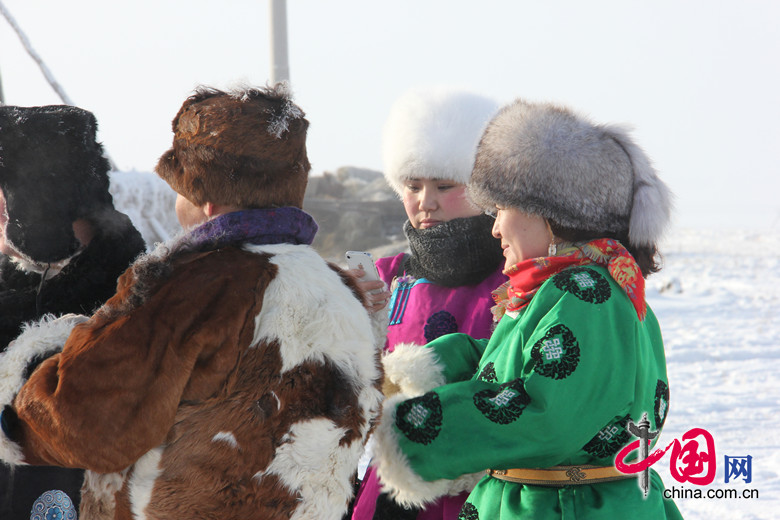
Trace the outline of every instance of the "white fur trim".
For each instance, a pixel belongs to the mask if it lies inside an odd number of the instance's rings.
[[[12,404],[14,398],[24,384],[23,375],[29,363],[35,358],[42,355],[51,355],[60,352],[72,329],[76,325],[87,320],[86,316],[70,314],[58,318],[48,314],[38,322],[25,325],[22,332],[8,347],[0,356],[0,406]]]
[[[163,451],[163,447],[157,447],[144,454],[134,465],[132,469],[132,473],[128,484],[129,494],[132,512],[136,520],[147,520],[145,510],[150,503],[155,482],[162,472],[159,464],[161,460]]]
[[[433,389],[446,383],[443,373],[443,368],[440,363],[438,357],[433,350],[411,343],[401,343],[394,346],[394,351],[384,356],[382,361],[385,373],[385,378],[400,387],[402,393],[412,397],[421,395]]]
[[[379,477],[383,484],[383,488],[396,501],[402,505],[420,507],[433,502],[440,497],[446,495],[453,495],[466,491],[470,491],[485,473],[467,474],[453,480],[441,479],[433,481],[425,481],[410,467],[407,457],[399,448],[398,436],[394,428],[396,407],[410,397],[400,394],[386,400],[380,422],[374,434],[376,441],[374,448],[374,463]]]
[[[76,256],[81,253],[82,249],[78,251],[72,256],[54,263],[44,263],[38,262],[21,252],[11,243],[7,243],[13,250],[13,254],[9,257],[11,261],[19,270],[30,273],[36,273],[41,275],[46,274],[46,281],[59,274],[70,262]]]
[[[470,177],[478,144],[483,131],[500,106],[494,100],[470,92],[441,87],[411,89],[396,101],[385,124],[383,136],[383,156],[385,177],[392,188],[401,196],[405,180],[411,177],[449,179],[466,185]]]
[[[0,356],[0,410],[7,405],[12,405],[15,398],[26,381],[24,375],[28,365],[33,359],[39,356],[50,355],[60,352],[72,329],[76,325],[87,320],[86,316],[69,314],[57,319],[52,315],[46,315],[38,322],[25,325],[21,334],[8,347]],[[0,459],[11,465],[24,464],[21,447],[4,436],[0,434]]]
[[[355,471],[363,449],[361,440],[356,441],[346,446],[338,446],[346,431],[327,419],[321,418],[297,423],[292,426],[289,433],[282,438],[283,443],[276,451],[275,457],[264,473],[276,475],[285,486],[300,496],[300,504],[291,518],[293,520],[340,520],[347,509],[347,505],[352,493],[350,478]]]

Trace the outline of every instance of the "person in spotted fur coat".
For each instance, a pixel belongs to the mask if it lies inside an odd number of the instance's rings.
[[[310,167],[306,151],[307,121],[285,84],[227,92],[202,87],[183,103],[173,122],[173,147],[162,155],[155,170],[177,192],[176,213],[184,231],[138,259],[120,276],[115,294],[93,314],[47,318],[29,326],[0,358],[1,459],[10,465],[53,465],[86,469],[79,517],[86,520],[202,519],[337,520],[345,514],[352,495],[352,477],[380,404],[382,375],[377,341],[359,289],[346,273],[324,261],[310,246],[318,226],[301,208]],[[33,358],[43,359],[31,373],[20,370]],[[53,507],[44,517],[62,517]]]

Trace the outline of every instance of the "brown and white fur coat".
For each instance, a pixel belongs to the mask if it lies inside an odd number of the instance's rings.
[[[0,406],[10,404],[18,417],[11,436],[0,435],[0,458],[10,464],[45,464],[88,469],[80,519],[145,520],[183,518],[216,519],[340,519],[352,495],[352,477],[380,404],[381,369],[375,336],[369,317],[347,277],[323,261],[309,246],[283,244],[224,248],[212,251],[183,251],[164,245],[135,263],[120,279],[116,295],[91,318],[72,316],[44,320],[28,328],[0,359]],[[63,350],[42,362],[25,382],[21,374],[35,356],[58,350]]]

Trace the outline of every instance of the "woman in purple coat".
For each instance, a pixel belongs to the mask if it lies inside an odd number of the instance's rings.
[[[494,304],[491,292],[507,280],[502,273],[503,259],[500,242],[491,236],[493,219],[485,215],[466,197],[465,186],[471,174],[477,145],[483,130],[499,107],[494,101],[471,93],[440,89],[409,91],[395,103],[385,127],[383,152],[386,179],[402,199],[409,220],[403,225],[410,252],[379,259],[377,265],[381,278],[390,289],[386,353],[399,348],[412,350],[444,334],[459,332],[482,338],[490,337],[493,325],[490,309]],[[422,510],[404,509],[383,493],[373,468],[369,467],[356,498],[352,520],[384,519],[455,520],[476,479],[462,479],[450,492]]]

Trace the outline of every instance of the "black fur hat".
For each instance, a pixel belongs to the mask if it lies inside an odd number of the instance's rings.
[[[97,121],[91,112],[72,106],[57,105],[34,107],[0,106],[0,188],[5,196],[8,219],[5,238],[15,249],[34,262],[45,263],[59,261],[70,257],[80,248],[71,224],[81,218],[88,217],[106,209],[113,210],[112,198],[108,191],[109,183],[109,162],[104,156],[101,144],[96,141]]]

